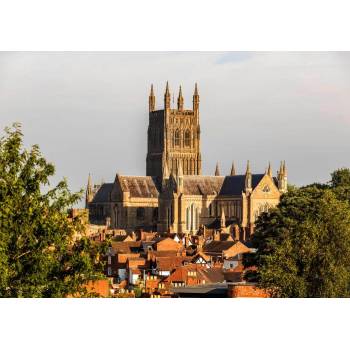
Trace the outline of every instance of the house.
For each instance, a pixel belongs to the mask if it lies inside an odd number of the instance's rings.
[[[165,256],[161,257],[159,256],[155,258],[155,263],[153,266],[154,273],[158,274],[160,276],[169,276],[173,270],[183,265],[190,260],[190,258],[181,256]]]
[[[241,254],[250,252],[250,247],[249,249],[246,245],[239,241],[212,241],[204,245],[203,250],[203,251],[206,255],[214,257],[218,259],[228,258],[238,255],[236,254]]]
[[[183,251],[184,249],[183,243],[177,242],[173,239],[169,237],[160,237],[162,238],[158,238],[153,245],[153,248],[157,251],[178,251],[176,252]]]
[[[146,263],[146,259],[143,258],[139,256],[130,256],[129,258],[128,256],[126,263],[126,267],[129,285],[130,284],[134,285],[137,284],[137,280],[143,280],[143,277],[145,273],[146,267],[147,269]]]
[[[204,266],[208,268],[210,268],[211,264],[211,257],[202,252],[199,252],[192,258],[191,262],[197,264]]]
[[[224,283],[224,276],[221,268],[208,268],[204,266],[197,264],[189,264],[176,268],[163,282],[170,288],[175,288],[187,286],[192,286],[204,284],[220,283]]]

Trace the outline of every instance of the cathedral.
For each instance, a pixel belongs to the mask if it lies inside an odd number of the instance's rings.
[[[86,192],[86,207],[89,211],[89,217],[92,224],[106,225],[111,228],[122,229],[130,232],[139,229],[159,232],[193,234],[204,228],[229,227],[229,225],[238,225],[248,236],[253,233],[255,221],[259,214],[277,205],[282,194],[287,191],[287,171],[285,162],[281,162],[277,177],[273,176],[270,163],[264,173],[252,174],[248,160],[245,174],[236,174],[234,163],[228,176],[221,176],[218,163],[214,175],[202,175],[202,162],[200,146],[200,129],[199,96],[197,83],[194,88],[192,109],[184,109],[184,100],[180,86],[176,109],[171,108],[171,93],[167,82],[164,97],[164,109],[157,109],[154,92],[152,84],[149,99],[149,117],[146,164],[146,176],[131,176],[116,174],[114,182],[94,185],[89,174]]]

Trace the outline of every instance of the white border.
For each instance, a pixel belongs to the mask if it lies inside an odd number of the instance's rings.
[[[0,44],[2,50],[125,50],[129,51],[146,50],[294,50],[346,50],[350,48],[348,37],[349,30],[348,1],[340,0],[325,1],[321,0],[247,0],[243,1],[223,0],[210,1],[188,0],[175,0],[171,1],[157,0],[50,0],[13,0],[0,2]]]
[[[58,1],[40,0],[14,0],[0,3],[0,50],[9,50],[201,50],[350,50],[348,1],[298,0],[291,1],[273,0],[217,1],[161,0],[130,0],[118,1],[62,0]],[[102,349],[111,348],[170,349],[174,348],[217,349],[235,348],[262,349],[343,349],[348,345],[347,335],[349,307],[349,300],[291,300],[222,299],[120,300],[79,300],[12,299],[0,301],[2,315],[0,322],[3,349]]]

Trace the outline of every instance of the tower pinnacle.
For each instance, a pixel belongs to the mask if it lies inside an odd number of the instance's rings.
[[[193,110],[196,112],[198,112],[199,108],[199,100],[198,87],[196,82],[195,84],[195,88],[193,98]]]
[[[178,110],[181,111],[183,110],[184,104],[184,100],[182,94],[182,89],[180,84],[179,90],[179,94],[177,103],[178,107]]]
[[[155,110],[155,97],[153,88],[153,84],[151,84],[151,89],[149,97],[149,111],[151,112]]]
[[[249,192],[251,192],[252,188],[252,176],[250,168],[250,163],[248,159],[247,164],[247,165],[245,177],[245,190]]]
[[[170,109],[170,93],[168,81],[167,81],[166,85],[166,89],[164,97],[164,108],[166,109]]]
[[[236,174],[236,172],[234,162],[232,162],[231,173],[230,171],[230,176],[235,176]]]
[[[271,163],[269,162],[267,173],[271,178],[272,176],[272,172]]]
[[[215,176],[220,176],[219,164],[217,161],[215,172]]]

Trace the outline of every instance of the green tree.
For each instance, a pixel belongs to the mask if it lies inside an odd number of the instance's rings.
[[[346,168],[342,168],[335,171],[331,174],[331,178],[330,187],[335,193],[339,199],[343,200],[347,200],[350,204],[350,169]]]
[[[257,281],[260,286],[270,291],[273,296],[284,297],[350,297],[350,202],[339,199],[333,187],[312,185],[300,189],[294,188],[282,197],[278,207],[260,216],[257,222],[256,229],[252,242],[257,250],[257,254],[250,254],[245,257],[245,267],[256,266],[259,270],[247,274],[247,278]]]
[[[79,217],[73,220],[68,219],[67,209],[81,199],[81,193],[70,193],[65,179],[54,188],[44,191],[44,187],[49,187],[49,177],[54,174],[54,166],[46,161],[41,154],[37,144],[28,150],[23,149],[21,127],[15,123],[12,128],[5,128],[5,136],[0,139],[0,297],[63,297],[69,295],[89,296],[85,286],[88,281],[101,278],[102,264],[99,258],[102,248],[93,244],[85,237],[78,239],[73,239],[75,234],[83,231],[84,227]]]

